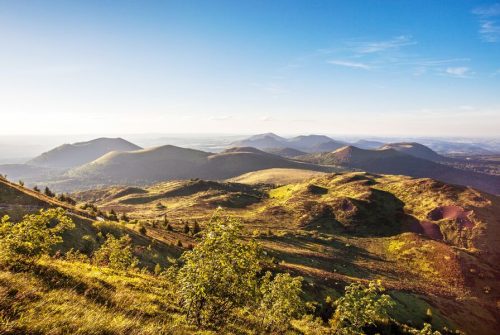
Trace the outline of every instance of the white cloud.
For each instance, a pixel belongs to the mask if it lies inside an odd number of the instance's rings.
[[[363,42],[351,43],[355,52],[364,54],[369,53],[373,53],[385,51],[391,49],[396,49],[405,46],[417,44],[410,36],[406,36],[402,35],[404,36],[399,36],[392,39],[383,41],[367,42]]]
[[[446,74],[453,77],[460,78],[467,78],[474,74],[468,67],[448,67],[445,71]]]
[[[479,20],[480,26],[479,32],[483,41],[492,43],[500,41],[500,3],[497,3],[490,6],[481,7],[474,9],[472,13],[478,16]]]
[[[365,63],[348,61],[342,60],[328,60],[327,63],[335,65],[353,68],[360,69],[369,70],[371,67]]]

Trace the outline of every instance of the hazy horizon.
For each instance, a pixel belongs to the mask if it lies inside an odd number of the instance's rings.
[[[213,133],[251,134],[271,131],[276,133],[301,134],[313,133],[382,136],[418,136],[487,137],[498,136],[500,121],[500,3],[493,1],[389,2],[380,7],[376,1],[319,1],[311,5],[309,1],[195,2],[172,1],[124,2],[88,2],[29,1],[25,2],[0,2],[0,23],[3,51],[0,56],[0,112],[3,122],[10,125],[2,130],[2,135],[49,134]]]

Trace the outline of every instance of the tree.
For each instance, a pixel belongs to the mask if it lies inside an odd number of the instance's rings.
[[[124,270],[136,267],[139,261],[133,256],[131,244],[131,238],[127,235],[122,236],[120,239],[116,239],[112,234],[106,234],[106,240],[103,244],[94,254],[94,260],[97,265],[108,266],[115,269]]]
[[[380,280],[370,282],[368,287],[358,283],[353,283],[345,288],[345,295],[336,301],[337,308],[333,318],[329,321],[335,334],[364,334],[363,327],[370,325],[374,325],[376,320],[382,320],[388,318],[388,310],[394,306],[395,304],[391,297],[385,294],[381,294],[384,290]]]
[[[262,279],[260,287],[261,300],[258,310],[259,317],[262,321],[262,325],[265,330],[272,333],[281,333],[287,330],[292,319],[300,315],[303,310],[303,303],[301,298],[302,290],[302,277],[292,277],[289,273],[282,274],[278,274],[271,280],[271,272],[267,272]]]
[[[118,221],[118,217],[115,211],[113,210],[115,209],[111,209],[107,217],[109,220],[114,221]]]
[[[33,188],[34,191],[36,192],[40,192],[40,189],[35,185]]]
[[[32,263],[37,260],[40,256],[48,253],[54,245],[62,242],[61,232],[74,227],[74,223],[66,214],[62,208],[51,208],[53,209],[40,210],[38,214],[25,215],[22,221],[17,223],[12,223],[7,215],[0,220],[0,263]]]
[[[215,215],[208,224],[201,241],[192,251],[185,252],[181,258],[184,264],[179,270],[177,278],[179,289],[181,306],[189,321],[201,327],[216,328],[224,324],[234,309],[254,301],[258,287],[257,274],[261,269],[259,258],[259,248],[255,242],[246,243],[237,239],[241,229],[239,222],[233,219],[225,219]]]
[[[188,223],[187,222],[185,223],[184,224],[183,230],[185,234],[189,234],[190,230]]]
[[[25,183],[24,185],[24,181],[20,180],[19,179],[18,184],[23,187],[24,187]]]
[[[128,222],[129,220],[129,218],[126,213],[122,213],[120,219],[122,220],[120,221]]]
[[[201,230],[201,229],[196,219],[193,224],[193,229],[192,227],[193,235],[194,235],[200,232]]]
[[[54,197],[55,195],[55,193],[54,193],[46,186],[44,190],[44,194],[49,197]]]
[[[147,234],[147,230],[145,226],[143,226],[145,225],[141,223],[138,227],[138,230],[140,234],[145,235]]]

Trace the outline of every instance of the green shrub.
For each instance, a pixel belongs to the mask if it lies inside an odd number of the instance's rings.
[[[42,210],[37,214],[25,215],[22,221],[17,223],[12,223],[7,215],[0,220],[0,263],[4,264],[21,262],[26,263],[32,263],[42,255],[48,253],[53,245],[63,242],[60,235],[63,231],[74,227],[74,223],[66,214],[62,208],[53,209]]]
[[[385,294],[381,294],[384,290],[381,281],[373,281],[367,286],[357,283],[350,284],[345,290],[345,295],[336,301],[337,308],[333,317],[330,322],[335,334],[346,334],[344,335],[364,334],[363,327],[370,325],[374,325],[376,321],[383,320],[388,318],[388,310],[394,306],[395,304],[391,297]]]
[[[245,306],[254,300],[257,287],[257,274],[261,269],[259,258],[259,250],[255,242],[245,243],[237,239],[240,232],[240,223],[232,219],[223,219],[216,216],[209,222],[202,240],[192,251],[185,252],[182,257],[184,264],[177,275],[182,307],[189,321],[201,327],[216,328],[224,324],[236,308]]]
[[[130,237],[127,235],[120,237],[122,238],[117,239],[112,235],[108,233],[106,240],[100,248],[94,253],[93,258],[95,263],[102,266],[108,266],[111,268],[124,270],[136,267],[139,261],[133,256]]]
[[[281,333],[287,330],[292,319],[298,317],[303,312],[304,306],[301,298],[302,290],[302,277],[292,277],[289,273],[282,274],[278,274],[271,280],[271,272],[266,272],[261,282],[260,289],[261,298],[260,299],[260,305],[258,309],[258,313],[262,322],[263,329],[272,333]]]

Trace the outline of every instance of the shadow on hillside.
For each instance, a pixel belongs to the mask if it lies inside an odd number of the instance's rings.
[[[369,278],[379,275],[386,275],[386,273],[372,268],[367,269],[355,262],[363,263],[382,262],[386,263],[388,261],[361,248],[356,246],[346,244],[336,240],[330,241],[324,241],[307,237],[298,237],[290,238],[276,237],[269,240],[280,243],[281,247],[280,250],[272,249],[269,252],[271,256],[279,260],[283,260],[290,263],[311,267],[330,272],[335,272],[344,275],[362,278]],[[330,250],[323,250],[317,251],[311,248],[311,243],[318,243],[323,246],[331,248]],[[305,253],[295,252],[291,249],[296,249],[303,250]],[[287,250],[286,245],[293,247]]]
[[[116,290],[114,286],[104,281],[97,279],[95,281],[95,285],[91,285],[79,279],[61,272],[56,267],[37,264],[31,267],[30,272],[34,274],[44,285],[48,289],[67,289],[75,292],[98,304],[108,306],[115,306],[110,294]]]
[[[348,197],[339,199],[332,206],[333,220],[329,227],[330,232],[362,237],[370,236],[377,237],[385,237],[397,235],[408,230],[416,220],[413,216],[406,214],[404,210],[405,203],[398,198],[392,193],[376,189],[370,189],[370,192],[362,199]],[[321,222],[319,230],[325,229],[325,222]],[[314,228],[314,225],[309,226]]]

